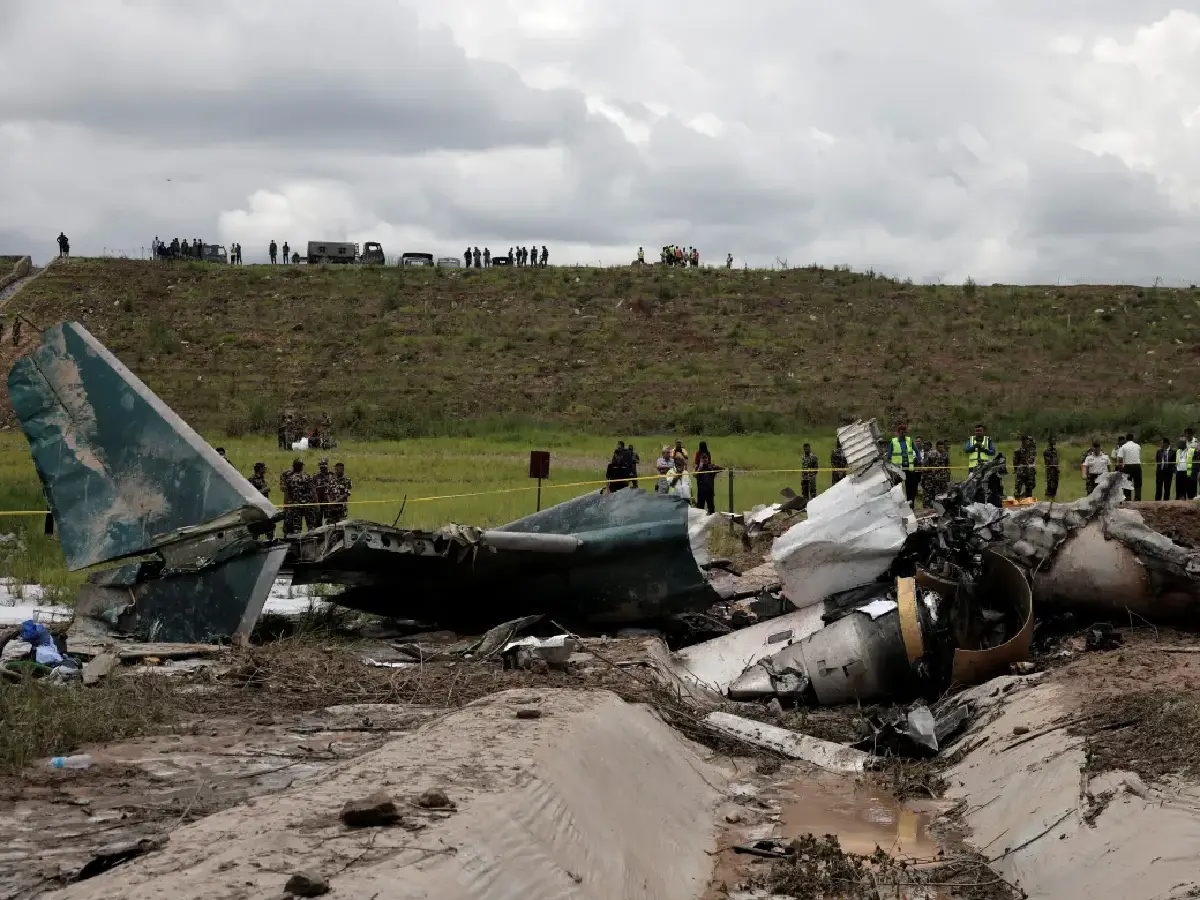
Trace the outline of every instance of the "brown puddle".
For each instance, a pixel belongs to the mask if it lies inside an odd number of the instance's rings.
[[[866,780],[856,781],[847,777],[828,773],[816,773],[803,776],[781,787],[781,824],[784,841],[809,833],[819,837],[829,834],[836,835],[844,851],[868,856],[878,846],[891,855],[931,861],[937,857],[939,846],[928,829],[936,811],[918,806],[900,804],[885,789]]]

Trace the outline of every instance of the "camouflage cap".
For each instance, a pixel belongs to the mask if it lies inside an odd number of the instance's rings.
[[[265,468],[265,463],[260,461],[261,462],[255,462],[254,464],[254,468],[257,469],[261,468]]]
[[[319,467],[327,467],[329,463],[327,459],[322,459],[318,462]]]

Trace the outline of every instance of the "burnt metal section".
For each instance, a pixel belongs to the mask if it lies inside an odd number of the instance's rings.
[[[282,514],[79,323],[60,323],[45,330],[43,344],[12,367],[8,376],[9,391],[58,530],[69,569],[127,562],[114,570],[94,573],[81,593],[79,612],[119,631],[152,640],[193,642],[248,636],[286,553],[256,540]]]
[[[678,613],[705,609],[720,600],[697,563],[688,537],[688,503],[678,498],[628,489],[609,494],[589,493],[491,531],[453,525],[435,532],[405,530],[369,522],[351,521],[320,528],[292,541],[285,569],[291,570],[294,584],[322,583],[346,585],[338,604],[381,615],[433,619],[445,625],[492,624],[520,615],[546,613],[579,623],[624,623],[653,620]]]

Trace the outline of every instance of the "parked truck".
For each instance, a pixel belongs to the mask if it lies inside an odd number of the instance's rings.
[[[356,244],[351,242],[329,242],[309,241],[307,248],[307,263],[312,264],[328,263],[341,264],[353,264],[358,256],[358,248]]]
[[[336,264],[385,264],[385,256],[381,243],[372,241],[366,242],[361,249],[358,243],[349,242],[309,241],[307,249],[307,264],[331,263]]]

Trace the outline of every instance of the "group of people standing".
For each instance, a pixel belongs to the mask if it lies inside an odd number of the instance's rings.
[[[324,524],[335,524],[347,518],[349,501],[353,487],[353,481],[346,476],[344,464],[339,461],[331,474],[327,458],[318,462],[318,473],[312,476],[304,472],[304,462],[296,457],[290,470],[281,474],[279,481],[284,503],[283,530],[284,537],[300,534],[305,523],[309,531]],[[249,480],[264,496],[268,496],[270,489],[266,482],[265,463],[255,463],[254,474]]]
[[[656,476],[655,493],[679,497],[705,510],[710,515],[715,513],[715,478],[722,469],[714,463],[706,442],[701,441],[694,456],[690,457],[681,440],[677,440],[673,446],[665,445],[655,463]],[[619,440],[606,470],[606,484],[601,493],[611,493],[630,487],[637,488],[639,484],[638,466],[642,460],[631,443],[628,447],[624,441]],[[692,481],[694,477],[695,484],[694,497]]]
[[[699,251],[693,247],[684,248],[678,245],[667,245],[662,248],[661,255],[661,262],[665,265],[687,267],[699,267]],[[639,258],[642,251],[639,247]]]
[[[906,424],[896,425],[895,436],[888,442],[887,455],[890,462],[905,471],[905,496],[914,507],[919,493],[925,509],[932,508],[935,499],[950,489],[952,468],[948,442],[938,441],[932,445],[920,437],[908,437]],[[1018,499],[1031,499],[1037,488],[1037,444],[1031,435],[1022,435],[1012,458],[1015,479],[1014,496]],[[968,476],[978,466],[994,459],[998,453],[996,445],[983,424],[978,424],[962,446]],[[1045,499],[1054,500],[1059,486],[1061,467],[1055,436],[1050,436],[1042,455],[1046,481]],[[1000,506],[1004,503],[1003,475],[991,473],[976,499]]]
[[[344,463],[338,462],[330,473],[328,459],[321,459],[318,464],[318,473],[312,476],[304,472],[304,462],[296,457],[290,470],[281,474],[279,482],[283,499],[283,533],[285,537],[300,534],[305,523],[310,531],[324,524],[335,524],[347,518],[349,502],[354,483],[345,473]],[[266,498],[270,499],[271,487],[267,479],[266,463],[260,461],[255,463],[247,481]],[[216,447],[216,452],[225,462],[230,462],[224,447]]]
[[[540,258],[537,246],[531,245],[527,247],[510,248],[507,257],[491,255],[490,248],[484,247],[482,253],[478,246],[466,248],[463,257],[465,268],[489,268],[495,265],[523,267],[546,267],[548,263],[548,249],[544,244],[540,250]]]
[[[906,424],[900,423],[884,446],[885,458],[904,473],[905,498],[915,506],[919,497],[926,509],[951,488],[953,466],[948,442],[941,440],[931,443],[918,436],[910,438]],[[682,497],[711,513],[715,512],[715,477],[723,468],[716,466],[705,442],[700,442],[698,452],[691,458],[680,440],[673,446],[664,446],[656,461],[656,492]],[[1155,459],[1155,499],[1160,501],[1173,499],[1196,500],[1200,471],[1200,443],[1191,427],[1172,446],[1172,440],[1163,437]],[[1123,489],[1127,500],[1141,501],[1143,478],[1140,446],[1132,433],[1119,435],[1112,452],[1104,452],[1096,439],[1080,461],[1088,494],[1094,490],[1100,475],[1115,470],[1124,475]],[[1016,499],[1033,499],[1038,483],[1038,446],[1032,435],[1023,435],[1011,458]],[[633,446],[619,441],[607,468],[605,493],[638,486],[640,458]],[[961,447],[967,474],[998,456],[997,445],[979,423]],[[1040,457],[1045,476],[1044,500],[1056,500],[1061,474],[1061,459],[1055,436],[1050,435]],[[810,443],[804,443],[801,456],[801,498],[807,502],[817,496],[821,464]],[[1003,475],[991,473],[975,499],[1001,507],[1005,499]],[[847,457],[837,441],[828,459],[832,487],[847,475]]]
[[[1198,466],[1197,451],[1200,445],[1192,428],[1186,428],[1184,435],[1173,441],[1164,436],[1155,455],[1155,501],[1194,500],[1197,496]],[[1127,500],[1141,501],[1143,485],[1143,467],[1141,459],[1141,445],[1136,441],[1133,432],[1118,436],[1111,453],[1103,451],[1099,439],[1093,440],[1090,449],[1084,453],[1081,465],[1088,493],[1094,489],[1100,476],[1114,470],[1123,474],[1123,490]]]

